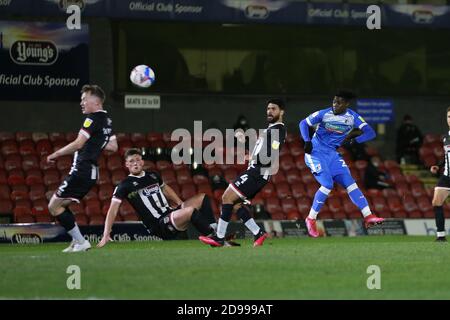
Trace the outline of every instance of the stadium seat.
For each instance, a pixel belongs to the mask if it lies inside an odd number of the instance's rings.
[[[397,191],[395,189],[391,188],[387,188],[382,190],[382,194],[385,198],[389,199],[391,197],[397,197],[398,195]]]
[[[7,199],[0,199],[0,213],[12,213],[13,209],[13,205],[12,201],[11,201]]]
[[[223,176],[228,183],[230,183],[234,181],[237,178],[238,174],[237,170],[233,168],[228,168],[224,170]]]
[[[282,157],[280,157],[279,161],[280,167],[283,171],[287,171],[291,169],[295,168],[295,163],[291,155],[286,155]]]
[[[109,201],[112,197],[114,189],[114,187],[110,184],[102,184],[104,185],[100,185],[98,193],[98,199],[101,201]]]
[[[281,212],[282,210],[279,200],[277,197],[271,197],[266,199],[266,208],[269,213],[276,212]]]
[[[211,198],[213,197],[213,192],[210,184],[208,183],[204,183],[202,184],[198,184],[197,187],[197,193],[203,193],[207,195]]]
[[[408,217],[413,219],[415,218],[419,218],[417,219],[423,218],[423,214],[419,210],[416,210],[408,212]]]
[[[290,185],[295,184],[302,183],[302,179],[299,170],[295,168],[296,169],[291,169],[285,172],[287,181]]]
[[[156,161],[156,169],[160,171],[171,169],[172,169],[172,163],[166,160],[160,160]]]
[[[186,185],[182,186],[181,195],[182,200],[184,200],[184,201],[196,195],[197,193],[196,186],[192,184],[184,184]]]
[[[90,217],[93,216],[98,215],[102,215],[102,211],[101,209],[100,202],[97,200],[95,200],[91,199],[93,200],[88,200],[85,205],[85,214]]]
[[[78,214],[74,216],[76,217],[75,218],[76,222],[79,226],[85,226],[89,224],[89,220],[87,216],[83,214]]]
[[[428,133],[424,135],[423,144],[425,145],[430,144],[434,142],[441,142],[441,138],[439,134]]]
[[[5,170],[0,168],[0,185],[4,185],[8,183],[7,180],[8,176]]]
[[[99,185],[111,184],[111,177],[110,172],[106,169],[100,169],[99,172],[99,177],[97,183]]]
[[[433,219],[435,218],[435,214],[433,210],[430,210],[422,212],[423,214],[423,218]]]
[[[425,156],[421,158],[424,165],[424,166],[428,168],[432,166],[437,164],[438,162],[438,161],[434,154],[430,154],[430,155]]]
[[[146,134],[142,133],[131,133],[130,136],[130,140],[134,143],[142,141],[146,141]]]
[[[35,151],[36,149],[36,154],[40,156],[46,156],[52,153],[53,151],[53,147],[51,143],[48,139],[44,139],[37,142],[36,141]]]
[[[391,212],[395,212],[402,211],[403,209],[403,205],[400,199],[397,195],[391,195],[391,196],[386,198],[387,200],[388,205],[389,209]]]
[[[295,199],[291,198],[289,199],[287,199],[281,200],[281,204],[283,212],[287,215],[289,212],[293,211],[297,211],[297,204]]]
[[[22,189],[12,190],[10,196],[11,200],[15,202],[19,200],[29,200],[28,188],[24,185],[17,185],[13,187],[22,187],[22,186],[27,189]]]
[[[114,186],[118,185],[119,183],[127,177],[127,175],[123,169],[117,169],[111,172],[111,181]]]
[[[292,193],[290,189],[289,184],[286,182],[275,183],[276,188],[276,192],[279,199],[283,201],[288,197],[292,197]]]
[[[1,155],[6,156],[14,154],[19,154],[18,144],[14,141],[7,141],[2,143],[1,151]]]
[[[312,202],[310,198],[308,197],[302,197],[297,199],[297,205],[298,211],[303,215],[301,216],[306,216],[308,215],[311,208]]]
[[[66,137],[64,133],[58,132],[53,132],[49,133],[49,138],[51,142],[60,141],[64,141],[66,144]]]
[[[104,225],[105,218],[100,212],[100,214],[96,214],[91,216],[90,214],[89,216],[89,225]]]
[[[285,220],[286,218],[285,214],[281,211],[269,211],[268,209],[268,211],[270,215],[272,220]]]
[[[410,187],[412,195],[417,198],[418,197],[425,196],[426,194],[426,192],[422,183],[423,182],[415,182],[411,184],[410,183]]]
[[[333,219],[333,215],[331,211],[324,209],[326,208],[322,208],[322,209],[319,214],[318,219],[324,220],[327,219]]]
[[[193,183],[197,185],[202,184],[209,183],[209,178],[205,176],[200,174],[197,174],[192,177]]]
[[[286,215],[286,219],[289,220],[294,220],[294,221],[299,219],[303,219],[302,215],[297,211],[296,210],[294,211],[289,211]]]
[[[179,197],[181,193],[181,191],[180,187],[175,181],[174,183],[168,184],[166,185],[169,185]]]
[[[1,183],[0,186],[0,199],[5,200],[6,200],[10,199],[10,195],[11,191],[10,187],[5,183],[6,184]]]
[[[69,206],[70,211],[74,214],[77,215],[83,215],[85,214],[85,210],[83,204],[74,202],[72,202]]]
[[[217,189],[213,191],[213,195],[214,199],[215,199],[220,202],[222,201],[222,196],[225,190],[223,189]]]
[[[407,195],[403,197],[403,202],[404,208],[407,213],[418,210],[418,207],[415,201],[414,197],[411,196],[411,195]]]
[[[22,163],[21,159],[19,155],[10,155],[11,156],[7,156],[4,162],[4,168],[8,171],[20,169],[22,169]]]
[[[11,170],[9,173],[8,180],[7,178],[8,183],[10,186],[19,185],[23,185],[27,182],[25,182],[24,174],[22,170]]]
[[[342,203],[343,208],[346,213],[349,214],[355,211],[357,211],[359,214],[359,208],[350,200],[348,196],[346,197],[341,197]]]
[[[72,157],[70,156],[61,156],[63,157],[59,157],[56,161],[56,166],[57,168],[60,172],[69,170],[71,168],[72,164]]]
[[[432,211],[433,209],[432,205],[429,199],[426,195],[421,195],[423,196],[417,196],[416,198],[416,202],[418,206],[420,211],[424,212],[428,211]]]
[[[131,141],[130,136],[130,134],[128,133],[119,132],[121,133],[116,133],[116,137],[119,145],[121,145],[119,144],[125,141]]]
[[[16,139],[15,135],[11,132],[0,132],[0,142],[10,141],[14,141]]]
[[[307,167],[306,165],[303,157],[299,157],[295,159],[295,163],[296,167],[298,170],[303,171],[303,170],[308,168]]]
[[[305,169],[301,171],[302,182],[308,185],[312,183],[316,183],[316,181],[314,177],[310,171],[308,170],[310,169]]]
[[[275,186],[271,183],[267,183],[266,186],[263,187],[260,193],[263,198],[267,199],[267,198],[275,196],[276,194]]]
[[[162,180],[166,183],[170,185],[176,183],[177,185],[177,179],[174,171],[170,169],[165,169],[160,172]]]
[[[46,199],[45,194],[46,189],[44,185],[42,184],[34,184],[30,186],[29,197],[31,201],[34,201],[40,199]]]
[[[43,180],[43,183],[47,186],[54,184],[58,184],[61,182],[61,178],[59,172],[55,169],[50,169],[44,172]]]
[[[307,196],[308,196],[313,199],[316,193],[320,187],[320,186],[315,180],[313,181],[309,182],[311,183],[304,184],[306,188],[306,192]]]
[[[412,174],[407,174],[409,175],[405,175],[405,179],[407,183],[411,184],[415,182],[420,182],[420,180],[416,175]]]
[[[123,218],[124,221],[127,221],[126,216],[135,214],[135,210],[134,209],[127,201],[123,201],[119,209],[119,213]]]
[[[65,134],[65,139],[67,142],[71,142],[75,140],[76,140],[76,137],[77,139],[79,133],[77,132],[68,132],[66,133]]]
[[[15,217],[15,222],[18,223],[35,223],[35,221],[34,217],[30,214],[29,215],[25,215],[19,216],[16,218]]]
[[[285,182],[287,182],[286,176],[285,176],[284,172],[280,170],[276,174],[271,177],[271,180],[273,184],[277,184]]]
[[[176,171],[177,181],[177,183],[181,186],[185,184],[192,184],[193,182],[191,174],[189,170],[187,169],[181,169],[183,170]]]
[[[433,148],[433,152],[434,156],[438,159],[442,159],[444,156],[445,152],[442,146],[438,146]]]
[[[47,201],[43,199],[41,199],[33,201],[32,210],[32,214],[36,216],[37,215],[48,215],[50,214],[48,208],[48,203]]]
[[[53,148],[52,152],[56,151],[66,146],[67,144],[68,143],[64,140],[55,140],[57,141],[52,141]]]
[[[20,216],[32,215],[31,208],[20,206],[22,207],[15,207],[13,210],[13,212],[15,220]]]
[[[335,195],[330,195],[327,200],[327,203],[330,211],[335,214],[343,211],[343,206],[340,197]]]
[[[393,218],[402,219],[408,218],[408,215],[406,211],[402,210],[399,211],[393,212],[392,211],[392,216]]]
[[[345,212],[341,211],[334,212],[330,210],[330,211],[332,214],[333,219],[340,220],[347,219],[347,216]]]
[[[114,171],[118,169],[122,169],[124,165],[123,164],[123,160],[121,156],[117,153],[114,153],[108,157],[106,162],[106,166],[110,171]]]
[[[137,214],[133,211],[133,212],[124,216],[122,216],[124,222],[125,221],[139,221],[140,219]]]
[[[30,155],[37,155],[37,154],[34,143],[32,140],[24,140],[19,143],[19,154],[23,156]]]
[[[395,187],[397,190],[398,195],[402,197],[406,195],[411,195],[411,190],[410,192],[409,185],[405,182],[398,182],[400,183],[396,183]]]
[[[147,171],[155,171],[156,169],[156,165],[153,161],[147,160],[145,160],[144,163],[144,165],[143,169]]]
[[[291,186],[292,196],[297,199],[302,197],[306,195],[306,192],[303,184],[301,183],[293,183],[295,184],[291,184]]]

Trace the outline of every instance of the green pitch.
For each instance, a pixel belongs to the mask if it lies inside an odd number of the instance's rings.
[[[211,248],[197,241],[109,243],[104,249],[93,249],[86,253],[66,254],[59,252],[68,244],[22,245],[0,245],[0,298],[77,299],[83,298],[98,299],[450,299],[450,244],[434,243],[432,237],[392,236],[371,236],[350,238],[292,239],[268,239],[263,247],[253,248],[250,240],[241,241],[243,247]],[[375,264],[381,269],[381,290],[368,290],[367,285],[367,267]],[[79,265],[81,272],[81,290],[68,290],[66,284],[67,278],[72,275],[66,272],[69,265]]]

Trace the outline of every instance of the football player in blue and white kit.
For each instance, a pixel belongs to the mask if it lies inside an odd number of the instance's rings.
[[[333,106],[313,113],[301,121],[299,125],[302,138],[305,142],[305,162],[321,186],[316,193],[308,216],[305,221],[310,236],[315,237],[319,236],[316,226],[316,219],[319,212],[336,182],[346,189],[351,200],[361,210],[366,228],[383,223],[384,219],[378,217],[372,213],[365,197],[352,177],[349,169],[344,160],[337,150],[342,144],[362,143],[375,138],[376,133],[364,120],[359,114],[349,108],[351,100],[356,97],[352,92],[341,90],[334,96]],[[363,132],[356,138],[349,134],[355,127]],[[312,138],[309,133],[309,128],[318,125]]]

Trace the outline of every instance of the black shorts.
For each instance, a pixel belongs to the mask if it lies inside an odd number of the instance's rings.
[[[96,183],[96,179],[91,179],[88,175],[88,177],[70,174],[64,180],[61,184],[56,192],[56,196],[59,198],[68,199],[78,202],[85,196]]]
[[[230,185],[230,186],[239,196],[242,200],[253,199],[257,193],[269,182],[270,176],[268,175],[262,175],[260,168],[252,168],[248,169],[234,180]]]
[[[177,206],[179,207],[172,209],[158,219],[158,227],[156,231],[155,229],[155,233],[164,240],[172,240],[177,238],[183,231],[176,228],[172,218],[171,215],[173,212],[181,208],[181,206]]]
[[[441,188],[450,190],[450,177],[449,177],[445,175],[441,175],[436,186],[437,188]]]

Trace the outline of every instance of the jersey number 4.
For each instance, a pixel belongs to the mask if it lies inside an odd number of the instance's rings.
[[[245,174],[241,176],[239,180],[239,181],[236,182],[235,185],[238,186],[242,184],[248,179],[248,176],[249,175]]]

